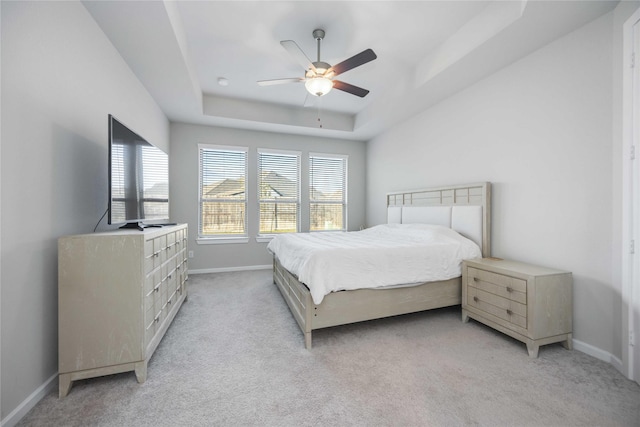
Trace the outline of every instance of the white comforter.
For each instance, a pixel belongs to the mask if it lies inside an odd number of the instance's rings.
[[[475,243],[452,230],[443,226],[420,224],[386,224],[355,232],[333,233],[301,233],[280,235],[272,239],[267,249],[277,256],[283,266],[308,287],[315,304],[320,304],[325,295],[333,291],[380,287],[450,279],[461,275],[461,260],[481,257],[481,250]]]

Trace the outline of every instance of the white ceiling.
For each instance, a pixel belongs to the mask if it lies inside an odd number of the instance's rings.
[[[618,1],[534,1],[530,0],[476,1],[105,1],[84,1],[85,6],[131,68],[172,121],[347,139],[367,140],[507,65],[613,9]],[[306,91],[302,83],[258,87],[256,81],[292,77],[303,77],[304,71],[280,44],[280,40],[294,40],[312,61],[316,60],[316,43],[311,32],[317,28],[326,30],[320,59],[334,65],[368,48],[375,50],[378,59],[340,75],[341,80],[371,91],[364,99],[335,89],[321,98],[311,97],[312,106],[305,106]],[[228,87],[217,84],[220,77],[228,79]]]

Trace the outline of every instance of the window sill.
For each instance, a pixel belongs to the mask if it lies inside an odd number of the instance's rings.
[[[223,244],[243,244],[249,242],[249,237],[232,237],[216,238],[212,237],[210,238],[199,238],[195,240],[198,245]]]

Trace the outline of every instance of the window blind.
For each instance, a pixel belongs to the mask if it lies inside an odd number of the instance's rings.
[[[273,234],[299,231],[300,183],[300,153],[287,151],[258,149],[258,198],[260,214],[259,227],[259,234]]]
[[[347,156],[320,154],[310,154],[309,161],[310,231],[346,230],[346,210],[347,206],[346,199]]]
[[[247,236],[247,200],[246,196],[247,158],[248,149],[241,147],[228,147],[200,145],[199,150],[200,204],[200,212],[199,237]]]

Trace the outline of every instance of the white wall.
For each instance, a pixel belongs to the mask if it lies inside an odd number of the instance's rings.
[[[390,191],[478,181],[491,181],[493,185],[493,255],[572,271],[574,278],[574,338],[620,359],[620,312],[621,308],[620,283],[612,283],[612,185],[612,60],[612,13],[607,15],[552,43],[424,112],[369,142],[367,150],[367,223],[377,224],[385,221],[385,193]]]
[[[365,158],[366,146],[364,142],[326,139],[314,137],[289,135],[215,127],[172,123],[171,128],[170,174],[171,190],[171,216],[173,221],[188,223],[190,232],[189,249],[194,251],[194,258],[189,260],[189,270],[211,271],[216,269],[271,265],[272,257],[266,250],[267,243],[257,243],[255,239],[258,227],[257,202],[255,197],[257,187],[256,148],[273,148],[300,151],[302,155],[301,176],[301,188],[308,186],[308,152],[348,154],[348,230],[356,230],[365,223]],[[249,155],[248,159],[249,171],[248,181],[249,187],[248,231],[250,239],[249,243],[213,245],[196,245],[198,229],[198,146],[200,144],[229,145],[249,147]],[[301,231],[308,231],[308,209],[304,210],[309,195],[302,191]]]
[[[1,286],[1,364],[2,391],[1,412],[2,420],[10,423],[27,398],[43,385],[56,384],[57,362],[57,238],[62,235],[91,232],[107,207],[107,114],[112,113],[140,134],[169,151],[169,123],[154,101],[130,70],[83,6],[77,2],[3,2],[1,6],[2,87],[1,226]]]

